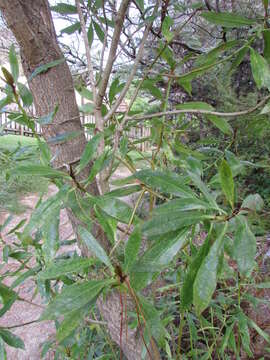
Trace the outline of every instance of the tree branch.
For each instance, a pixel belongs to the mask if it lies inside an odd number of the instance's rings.
[[[234,112],[220,112],[207,110],[193,109],[183,109],[168,111],[159,112],[151,114],[147,114],[139,116],[134,115],[136,116],[127,117],[126,119],[130,121],[131,120],[141,121],[154,118],[154,117],[158,117],[175,115],[183,113],[191,113],[200,114],[213,115],[225,117],[231,117],[248,115],[248,114],[252,113],[262,106],[270,99],[270,95],[268,95],[255,106],[249,109],[244,111]]]
[[[103,99],[105,95],[106,90],[111,73],[112,67],[116,57],[115,57],[120,38],[121,33],[123,24],[124,22],[125,15],[131,0],[123,0],[120,6],[115,22],[115,27],[113,35],[107,63],[103,75],[102,73],[102,78],[99,90],[97,96],[96,104],[95,104],[97,109],[100,109],[102,104]]]

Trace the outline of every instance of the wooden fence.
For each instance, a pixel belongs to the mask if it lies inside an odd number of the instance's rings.
[[[20,135],[24,136],[33,137],[33,131],[26,126],[10,120],[7,113],[0,113],[0,128],[4,134],[9,134]],[[140,123],[139,125],[130,129],[126,134],[137,149],[144,151],[148,150],[150,147],[150,142],[146,141],[140,143],[139,141],[150,136],[150,128],[143,126]],[[82,115],[81,118],[81,122],[84,127],[86,137],[88,140],[92,137],[88,131],[90,126],[86,126],[95,123],[93,116],[89,115]],[[42,132],[40,124],[36,122],[35,125],[35,130],[36,134],[41,135]]]

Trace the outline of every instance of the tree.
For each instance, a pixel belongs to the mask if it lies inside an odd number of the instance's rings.
[[[192,80],[218,66],[233,60],[233,67],[240,64],[255,39],[255,26],[260,26],[267,44],[269,35],[262,22],[235,14],[222,12],[223,7],[215,8],[208,1],[203,5],[168,3],[134,2],[123,0],[118,7],[113,2],[87,2],[76,0],[75,5],[60,3],[51,8],[58,13],[72,16],[72,25],[64,31],[70,34],[79,30],[84,40],[90,89],[82,86],[78,89],[89,101],[83,110],[92,113],[95,118],[95,127],[92,138],[87,144],[82,127],[71,74],[57,41],[48,2],[44,0],[0,0],[0,8],[19,45],[23,68],[33,97],[36,110],[48,148],[39,140],[42,156],[42,165],[17,168],[19,172],[37,173],[53,179],[59,188],[58,195],[37,208],[41,221],[35,214],[20,236],[23,245],[28,247],[26,239],[32,238],[34,226],[41,230],[44,240],[58,229],[54,220],[61,206],[66,206],[84,257],[94,257],[99,260],[89,274],[82,270],[91,266],[90,260],[72,258],[64,262],[53,262],[55,253],[49,258],[44,257],[38,279],[53,287],[50,281],[72,272],[82,274],[53,299],[43,314],[43,319],[58,319],[60,314],[65,316],[57,336],[62,342],[79,324],[96,300],[111,337],[120,347],[128,359],[139,359],[143,350],[149,359],[160,359],[169,346],[165,328],[158,311],[146,296],[151,283],[175,260],[174,275],[178,277],[177,267],[181,265],[185,274],[180,292],[181,300],[178,318],[181,322],[179,329],[177,355],[181,355],[181,337],[186,314],[193,306],[198,320],[209,306],[223,268],[225,240],[235,237],[235,244],[226,252],[237,262],[239,277],[243,280],[252,273],[256,251],[256,240],[250,229],[246,214],[247,209],[253,210],[250,199],[244,199],[242,206],[235,198],[235,179],[244,164],[227,149],[217,150],[219,159],[206,157],[198,150],[189,149],[179,142],[177,132],[181,130],[181,115],[187,122],[193,114],[196,123],[199,116],[221,131],[225,142],[232,143],[233,128],[225,118],[253,114],[269,100],[269,94],[250,109],[226,113],[217,111],[208,103],[192,102],[172,108],[169,99],[175,82],[191,94]],[[210,24],[224,35],[220,44],[206,53],[195,49],[188,43],[179,42],[179,35],[197,15],[205,27]],[[140,172],[129,153],[135,144],[129,143],[125,132],[134,125],[151,120],[153,147],[151,157],[139,153],[150,166]],[[21,113],[20,121],[32,124],[22,106],[23,95],[17,82],[16,61],[11,55],[11,73],[3,69],[6,85],[7,102],[16,101]],[[258,88],[269,88],[268,80],[269,70],[267,45],[263,57],[252,47],[251,52],[252,73]],[[109,180],[121,161],[134,173],[124,184],[133,184],[110,192]],[[135,58],[124,83],[115,76],[114,68],[118,52]],[[156,111],[134,113],[134,103],[141,90],[155,100]],[[128,299],[129,310],[136,315],[137,327],[132,330],[123,319],[125,293]],[[93,61],[91,46],[95,35],[102,44],[98,67]],[[119,200],[120,196],[140,192],[134,210]],[[231,30],[250,27],[252,31],[243,40],[230,39]],[[142,200],[147,194],[149,202],[149,215],[146,220],[138,215],[137,210]],[[247,320],[239,304],[239,313],[231,315],[234,321],[228,324],[230,331],[238,321],[247,329]],[[196,253],[191,242],[203,230],[208,234],[204,243]],[[126,95],[130,97],[127,111],[121,115],[116,112]],[[155,52],[146,52],[146,42],[153,38],[156,44]],[[183,260],[181,250],[190,244],[190,260]],[[189,53],[175,55],[173,46],[179,46]],[[186,63],[196,53],[196,62]],[[211,185],[220,191],[217,199]],[[249,354],[249,349],[243,339],[244,350]],[[206,176],[207,185],[202,181],[204,169]],[[212,344],[211,355],[218,356]],[[215,176],[207,170],[215,167]],[[129,47],[122,44],[124,35]],[[104,265],[100,276],[100,261]],[[162,82],[163,91],[157,86]],[[265,25],[268,19],[265,9]],[[133,39],[134,27],[137,38]],[[255,203],[262,202],[257,196]],[[129,18],[132,11],[135,19]],[[165,69],[160,74],[160,65]],[[221,343],[221,337],[214,341]]]

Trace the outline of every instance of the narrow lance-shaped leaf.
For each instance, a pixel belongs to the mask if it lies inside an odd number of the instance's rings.
[[[103,135],[102,133],[98,133],[89,141],[85,147],[84,151],[80,160],[80,162],[76,170],[77,174],[78,173],[83,170],[92,159],[95,154],[99,144],[101,140]]]
[[[101,261],[106,265],[112,269],[113,267],[110,261],[108,256],[105,251],[91,233],[89,232],[84,228],[80,226],[78,231],[79,235],[90,251]]]
[[[12,44],[9,51],[9,59],[11,71],[15,83],[16,83],[18,79],[19,75],[19,65],[16,53],[14,44]]]
[[[183,285],[181,289],[180,296],[181,294],[181,301],[180,305],[183,310],[186,310],[192,304],[193,300],[193,285],[196,278],[196,276],[201,265],[204,259],[207,255],[211,246],[213,240],[212,227],[212,225],[205,240],[203,244],[200,248],[193,260],[189,266],[187,272],[185,276]]]
[[[127,271],[127,273],[134,263],[136,261],[140,246],[142,237],[141,230],[140,226],[137,226],[133,231],[125,245],[125,271]]]
[[[217,279],[217,272],[219,263],[219,259],[223,246],[224,237],[227,230],[227,223],[225,223],[219,233],[218,237],[210,249],[209,252],[203,261],[197,273],[195,281],[193,285],[193,300],[197,314],[201,314],[208,306],[216,287]]]
[[[5,329],[1,328],[0,331],[0,336],[3,340],[6,343],[10,346],[16,348],[23,349],[24,351],[25,347],[24,342],[17,336],[9,331]]]
[[[270,70],[269,65],[265,58],[264,58],[256,51],[252,48],[250,50],[250,57],[252,73],[256,84],[259,89],[263,87],[270,89]]]
[[[41,280],[56,279],[62,276],[73,272],[77,273],[90,266],[94,263],[94,259],[84,258],[76,258],[74,259],[70,259],[60,260],[50,264],[50,265],[46,267],[47,268],[38,274],[38,278]]]
[[[223,159],[219,168],[219,173],[221,185],[223,191],[226,197],[226,198],[230,205],[233,210],[234,206],[234,182],[232,173],[231,169],[229,165],[225,159]]]
[[[34,71],[31,75],[28,80],[30,81],[36,76],[47,71],[48,70],[58,65],[63,63],[66,60],[63,58],[45,64],[40,66],[34,70]]]
[[[248,26],[252,25],[256,23],[256,19],[249,19],[242,16],[231,13],[225,12],[215,13],[217,12],[205,12],[201,13],[201,15],[204,19],[211,23],[229,28]]]
[[[236,217],[236,224],[237,228],[236,230],[235,237],[233,245],[233,256],[237,263],[239,271],[243,276],[249,276],[255,264],[254,259],[255,261],[256,249],[256,239],[253,233],[252,233],[244,216],[240,215]]]
[[[110,284],[113,280],[93,280],[89,281],[86,281],[82,283],[77,283],[67,287],[58,295],[52,301],[47,307],[42,314],[40,320],[45,320],[56,319],[60,317],[58,316],[64,315],[81,308],[98,296],[104,287]]]

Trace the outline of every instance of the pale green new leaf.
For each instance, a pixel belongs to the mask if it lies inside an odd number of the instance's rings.
[[[18,166],[15,170],[14,168],[14,173],[18,175],[22,175],[37,176],[49,178],[69,178],[70,180],[70,176],[68,174],[58,170],[56,170],[52,168],[41,165],[35,164],[37,165],[32,165],[28,164],[30,165],[24,165]]]
[[[17,86],[18,86],[20,96],[23,102],[23,105],[26,107],[28,107],[32,105],[33,101],[33,97],[28,87],[23,84],[19,82],[18,82]]]
[[[230,205],[233,210],[234,206],[234,184],[233,175],[231,169],[229,165],[225,159],[223,159],[219,167],[219,173],[221,185],[224,195],[225,193],[226,198]]]
[[[252,73],[257,86],[260,90],[263,87],[270,89],[270,70],[269,65],[265,58],[262,57],[257,51],[252,48],[250,50],[250,57]]]
[[[14,44],[12,44],[9,50],[9,61],[12,75],[15,83],[17,82],[19,75],[19,65],[16,53]]]

